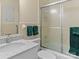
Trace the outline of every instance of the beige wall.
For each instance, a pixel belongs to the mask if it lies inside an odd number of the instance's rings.
[[[1,34],[1,0],[0,1],[0,36]]]
[[[27,35],[26,30],[27,29],[23,28],[22,27],[23,24],[27,26],[28,25],[39,25],[39,0],[20,0],[20,33],[24,35],[25,36],[27,36],[26,33]]]

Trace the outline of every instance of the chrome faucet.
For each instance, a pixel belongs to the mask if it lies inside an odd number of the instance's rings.
[[[6,38],[6,43],[9,43],[9,38]]]

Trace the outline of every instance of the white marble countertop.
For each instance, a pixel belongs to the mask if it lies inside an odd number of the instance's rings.
[[[5,46],[1,47],[3,46],[0,46],[0,59],[8,59],[16,55],[19,55],[17,54],[24,52],[22,51],[26,51],[38,45],[37,43],[25,40],[17,40],[19,41],[15,41],[10,43]],[[4,43],[3,45],[5,45]]]

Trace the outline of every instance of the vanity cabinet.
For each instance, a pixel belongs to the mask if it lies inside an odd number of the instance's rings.
[[[8,59],[38,59],[37,52],[38,54],[38,46],[37,46],[35,47],[34,47],[28,50],[16,55],[17,56],[14,56]]]

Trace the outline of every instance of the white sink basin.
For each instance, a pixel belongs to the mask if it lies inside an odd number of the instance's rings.
[[[8,44],[0,48],[0,52],[8,52],[17,50],[17,47],[19,49],[25,45],[24,43],[12,43]]]
[[[6,59],[16,55],[23,52],[23,51],[27,51],[29,49],[34,48],[32,47],[39,45],[37,43],[31,42],[28,41],[28,42],[25,40],[17,40],[19,41],[12,42],[7,44],[7,45],[0,47],[0,59]],[[4,58],[4,56],[5,56],[5,57]]]

